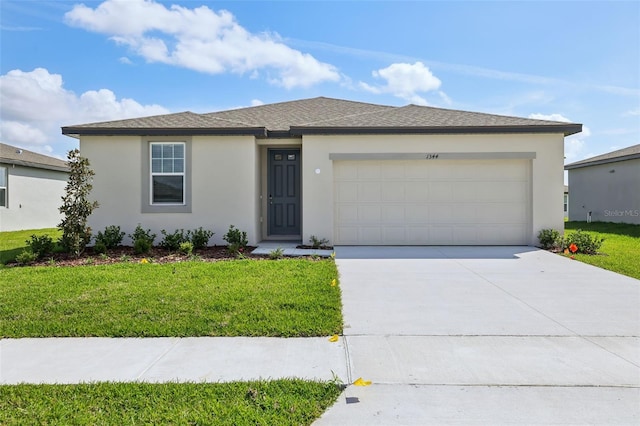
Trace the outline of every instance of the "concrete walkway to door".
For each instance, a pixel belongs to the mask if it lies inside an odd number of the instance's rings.
[[[336,258],[341,278],[349,384],[359,376],[374,383],[367,387],[349,386],[334,406],[318,421],[318,425],[353,424],[640,424],[640,281],[530,247],[337,247]]]

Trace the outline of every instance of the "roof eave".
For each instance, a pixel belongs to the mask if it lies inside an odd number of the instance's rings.
[[[201,128],[118,128],[96,127],[62,127],[62,134],[74,137],[85,136],[174,136],[197,135],[237,136],[248,135],[262,137],[267,137],[267,130],[263,127]]]
[[[538,134],[563,133],[565,137],[582,131],[582,124],[571,124],[544,125],[489,126],[411,126],[395,127],[373,126],[349,127],[305,126],[291,126],[290,131],[291,135],[351,134],[377,134],[381,135],[398,134],[514,134],[536,133]]]
[[[603,159],[594,161],[572,163],[564,166],[564,170],[568,170],[587,167],[600,165],[614,163],[636,159],[640,159],[640,153],[631,154],[607,159]]]
[[[4,164],[8,164],[12,165],[25,167],[42,169],[56,171],[64,172],[68,173],[70,171],[68,166],[62,166],[50,165],[32,162],[22,160],[18,160],[6,158],[0,158],[0,163]]]

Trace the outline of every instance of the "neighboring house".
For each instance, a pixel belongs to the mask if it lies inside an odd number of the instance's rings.
[[[150,117],[63,127],[63,134],[79,138],[81,154],[89,159],[95,175],[92,197],[101,204],[89,219],[94,230],[117,224],[128,233],[139,223],[159,234],[159,230],[191,229],[201,226],[216,231],[213,243],[224,244],[222,238],[230,224],[247,231],[250,245],[268,239],[308,241],[311,235],[329,240],[334,245],[522,245],[537,243],[536,233],[545,228],[563,229],[562,205],[564,137],[581,131],[582,125],[417,106],[394,107],[320,97],[205,114],[187,112]]]
[[[0,144],[0,231],[7,231],[37,229],[55,227],[59,224],[61,217],[58,209],[62,203],[62,198],[69,174],[69,169],[66,162],[58,159],[5,144]]]
[[[565,219],[568,219],[569,215],[569,189],[568,185],[564,185],[564,215]]]
[[[569,164],[564,167],[568,172],[569,185],[571,189],[571,196],[569,210],[569,218],[573,221],[582,221],[589,220],[594,221],[617,222],[640,224],[640,144]]]

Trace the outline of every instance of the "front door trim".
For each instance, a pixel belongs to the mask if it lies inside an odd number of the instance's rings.
[[[267,162],[266,178],[267,182],[265,195],[266,207],[266,234],[268,239],[299,239],[301,234],[301,148],[288,148],[275,147],[266,149]]]

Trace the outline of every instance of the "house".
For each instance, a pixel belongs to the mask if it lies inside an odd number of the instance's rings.
[[[571,193],[569,209],[569,218],[573,221],[592,221],[621,222],[635,224],[640,224],[640,144],[639,144],[566,165]]]
[[[565,220],[567,220],[569,216],[568,216],[569,196],[569,189],[568,185],[564,185],[564,216]]]
[[[247,232],[250,245],[265,240],[308,240],[312,235],[338,245],[524,245],[537,243],[536,233],[543,228],[562,229],[563,151],[564,137],[581,131],[581,125],[410,105],[397,107],[321,97],[204,114],[185,112],[159,116],[62,127],[63,134],[79,138],[81,154],[89,159],[95,175],[92,197],[101,204],[89,219],[94,231],[116,223],[129,233],[139,223],[155,232],[202,226],[216,231],[213,243],[224,244],[222,237],[230,224]]]
[[[62,203],[61,199],[63,195],[69,174],[69,169],[66,162],[52,157],[33,152],[9,145],[0,143],[0,231],[26,230],[56,227],[62,219],[58,209]]]

